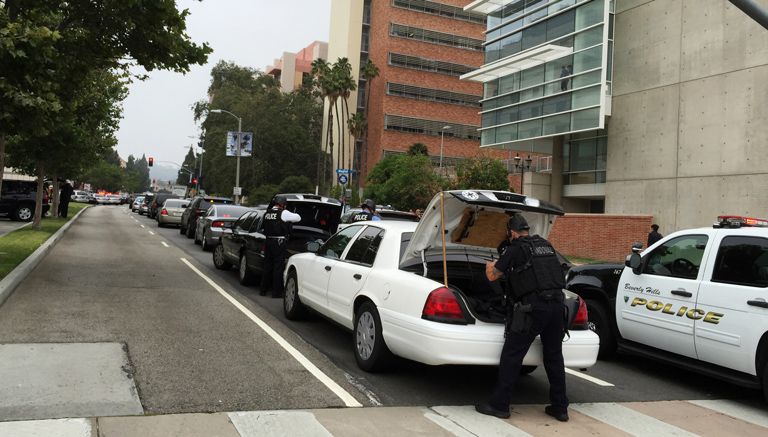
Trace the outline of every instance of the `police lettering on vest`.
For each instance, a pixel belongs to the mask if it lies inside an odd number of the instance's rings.
[[[538,235],[521,237],[513,241],[508,250],[515,250],[516,247],[522,249],[527,261],[522,265],[514,267],[508,276],[509,286],[515,297],[519,298],[533,292],[544,293],[560,290],[566,286],[563,272],[555,250],[548,241]]]
[[[268,237],[285,237],[289,236],[291,229],[290,224],[283,221],[281,217],[282,210],[272,207],[264,214],[264,234]]]
[[[373,219],[373,214],[369,212],[363,211],[353,215],[352,220],[352,222],[367,221],[369,221]]]

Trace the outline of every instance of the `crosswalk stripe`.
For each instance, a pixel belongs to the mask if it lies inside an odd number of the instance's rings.
[[[228,413],[230,420],[242,437],[280,437],[284,436],[301,437],[334,437],[331,433],[319,422],[311,412],[301,411],[264,411],[262,412],[244,412]]]
[[[515,437],[533,437],[525,432],[505,421],[494,417],[483,415],[475,411],[473,406],[463,406],[459,407],[447,406],[431,407],[432,410],[471,433],[479,436],[490,437],[496,436]]]
[[[654,437],[662,435],[665,436],[696,436],[696,435],[675,426],[666,423],[652,417],[615,403],[584,403],[580,404],[571,404],[570,408],[635,436],[643,436]]]
[[[691,400],[690,403],[719,412],[750,423],[768,428],[768,415],[764,409],[748,406],[736,401],[726,400]]]
[[[0,422],[0,436],[6,436],[45,437],[49,436],[66,437],[95,437],[91,421],[84,418],[77,418],[75,419],[65,419],[22,421],[4,422]]]

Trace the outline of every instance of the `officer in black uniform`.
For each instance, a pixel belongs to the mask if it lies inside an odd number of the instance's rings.
[[[265,212],[263,229],[266,237],[264,261],[260,290],[260,295],[265,296],[271,285],[272,297],[282,297],[282,276],[287,253],[287,241],[293,228],[291,224],[301,220],[300,216],[285,209],[287,200],[285,196],[279,195],[274,198],[274,205]]]
[[[375,202],[371,199],[366,199],[360,206],[362,210],[361,212],[354,214],[350,223],[353,223],[361,221],[378,221],[382,219],[375,213]]]
[[[543,361],[550,385],[550,405],[545,408],[545,413],[561,421],[568,421],[564,361],[562,350],[562,341],[564,336],[565,310],[562,289],[565,285],[563,273],[554,249],[547,240],[537,235],[529,236],[529,226],[522,215],[515,215],[509,219],[507,227],[510,244],[496,263],[489,262],[486,269],[487,278],[492,282],[505,275],[507,282],[507,321],[505,329],[505,341],[501,355],[496,386],[489,402],[475,406],[479,413],[505,418],[510,416],[509,408],[512,390],[520,374],[523,360],[536,336],[540,336],[543,348]]]

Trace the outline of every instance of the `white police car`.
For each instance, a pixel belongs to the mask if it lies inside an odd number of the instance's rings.
[[[620,278],[615,303],[615,314],[622,349],[661,359],[744,386],[762,388],[768,400],[768,220],[734,216],[720,216],[714,227],[686,230],[673,233],[643,251],[629,256]]]

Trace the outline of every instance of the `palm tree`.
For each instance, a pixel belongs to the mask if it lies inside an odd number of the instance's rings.
[[[369,59],[361,66],[361,76],[366,82],[366,92],[364,105],[366,124],[366,128],[362,137],[363,144],[362,149],[363,154],[362,161],[361,170],[367,170],[368,146],[368,141],[367,121],[369,113],[369,103],[372,86],[371,85],[372,80],[379,75],[379,68]],[[361,178],[363,175],[361,172]],[[359,177],[358,179],[358,185],[359,183]]]
[[[318,59],[312,62],[311,74],[313,78],[313,84],[323,101],[329,99],[328,116],[328,123],[326,131],[326,147],[329,147],[331,156],[333,156],[333,137],[332,133],[333,127],[333,109],[335,102],[336,87],[331,67],[324,59]],[[318,185],[322,185],[326,182],[327,174],[327,167],[326,151],[321,144],[318,152],[317,177]]]
[[[343,128],[347,128],[349,123],[350,115],[348,101],[352,91],[355,91],[357,87],[352,72],[352,67],[347,58],[344,57],[337,60],[336,66],[338,67],[339,76],[338,76],[340,92],[342,99],[343,109],[342,115],[346,123],[341,124]],[[348,155],[347,168],[351,168],[352,162],[353,149],[351,145],[349,151],[346,150],[346,139],[348,139],[351,132],[349,130],[347,134],[342,136],[342,159]]]
[[[367,129],[367,120],[364,114],[360,112],[356,112],[347,122],[349,131],[352,136],[357,140],[363,138]],[[350,168],[354,169],[354,166],[350,164]],[[357,178],[358,184],[357,186],[359,187],[359,178]]]

